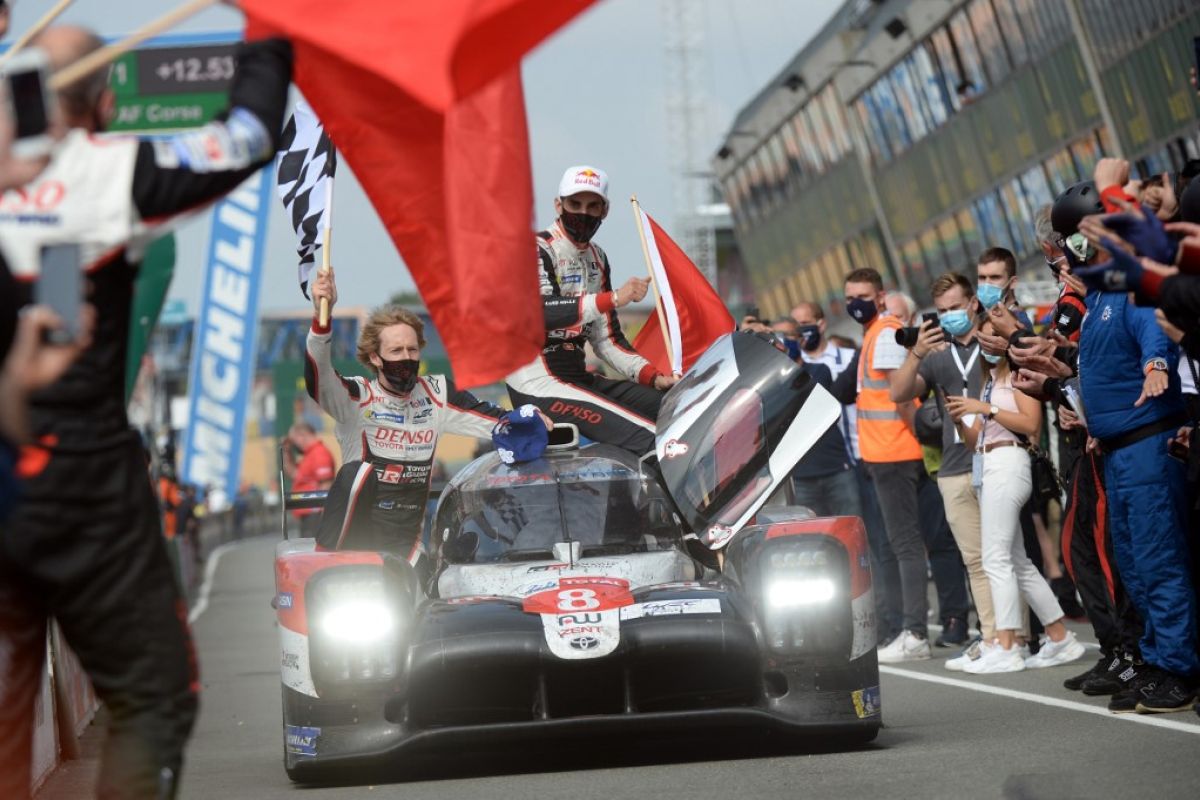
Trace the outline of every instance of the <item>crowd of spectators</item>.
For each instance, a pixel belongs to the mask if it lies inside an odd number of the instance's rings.
[[[951,271],[936,278],[927,299],[887,290],[878,271],[860,268],[845,277],[846,312],[862,327],[862,343],[831,341],[821,305],[803,302],[787,317],[768,322],[748,313],[741,328],[773,332],[784,349],[844,404],[842,417],[794,471],[796,499],[820,514],[858,512],[867,529],[875,581],[882,664],[930,659],[936,647],[965,646],[945,667],[977,675],[1072,664],[1086,657],[1086,648],[1065,622],[1087,620],[1099,645],[1099,660],[1063,681],[1067,689],[1108,696],[1111,712],[1163,713],[1193,708],[1200,682],[1196,626],[1196,570],[1200,560],[1200,447],[1195,433],[1200,415],[1200,183],[1200,162],[1192,162],[1178,175],[1131,181],[1129,163],[1107,157],[1096,164],[1093,180],[1071,186],[1035,216],[1046,267],[1061,288],[1051,313],[1034,322],[1017,302],[1017,262],[1003,247],[988,247],[977,259],[974,276]],[[927,611],[928,579],[935,582],[938,612]],[[935,484],[942,502],[926,503]],[[941,635],[930,641],[935,619]]]

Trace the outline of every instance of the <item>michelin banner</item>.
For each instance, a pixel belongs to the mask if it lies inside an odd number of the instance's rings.
[[[189,376],[189,414],[181,476],[184,482],[202,487],[221,487],[229,499],[236,496],[239,483],[247,408],[254,375],[255,341],[268,212],[273,190],[273,169],[269,166],[258,172],[214,207],[203,294],[197,319]]]

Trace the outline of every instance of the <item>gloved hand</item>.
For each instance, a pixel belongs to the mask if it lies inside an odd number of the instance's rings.
[[[1138,257],[1126,251],[1111,239],[1106,237],[1101,240],[1104,247],[1113,256],[1110,260],[1099,264],[1073,269],[1073,274],[1080,278],[1089,289],[1094,291],[1111,292],[1139,291],[1144,270]]]
[[[1077,270],[1075,274],[1091,289],[1099,291],[1116,292],[1134,291],[1141,305],[1156,305],[1163,279],[1178,272],[1177,268],[1165,266],[1145,257],[1139,258],[1120,247],[1116,242],[1106,237],[1101,242],[1112,255],[1111,261]]]
[[[1138,254],[1150,258],[1159,263],[1169,264],[1174,262],[1178,245],[1168,235],[1161,220],[1143,205],[1140,210],[1134,209],[1104,216],[1102,220],[1104,225],[1134,247]]]

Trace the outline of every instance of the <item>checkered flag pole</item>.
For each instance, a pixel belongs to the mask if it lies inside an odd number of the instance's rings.
[[[301,99],[283,131],[277,166],[277,189],[297,235],[299,260],[298,277],[302,292],[308,297],[308,284],[320,250],[322,272],[330,267],[334,175],[336,167],[336,151],[319,120],[308,105]],[[323,302],[320,311],[321,325],[328,324],[328,304]]]

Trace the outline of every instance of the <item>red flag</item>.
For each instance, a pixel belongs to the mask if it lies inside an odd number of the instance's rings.
[[[663,374],[680,373],[687,370],[712,342],[735,329],[735,323],[722,300],[686,254],[662,229],[652,218],[638,207],[639,223],[645,236],[652,270],[660,296],[660,310],[665,318],[668,332],[665,337],[658,313],[651,315],[633,342],[634,348]],[[669,358],[666,343],[668,336],[671,341],[671,353]]]
[[[545,338],[533,247],[531,168],[519,63],[525,52],[591,4],[592,0],[440,0],[435,3],[413,0],[340,0],[241,0],[250,32],[279,31],[292,40],[296,56],[296,81],[367,194],[409,268],[447,350],[458,384],[467,387],[494,382],[536,357]],[[372,268],[356,261],[352,243],[333,250],[344,270]],[[389,275],[378,275],[381,296],[390,293]]]

